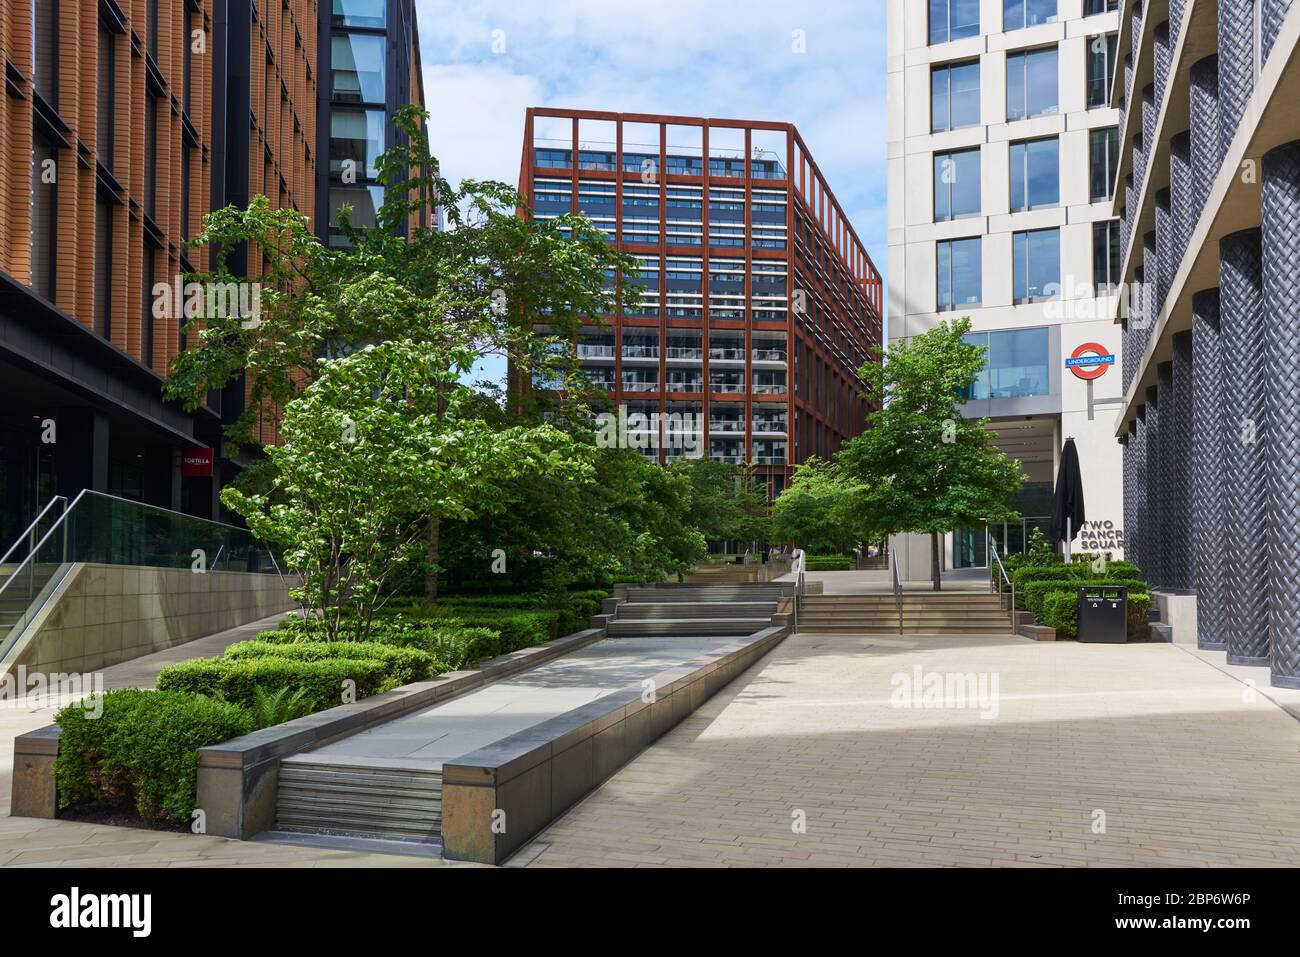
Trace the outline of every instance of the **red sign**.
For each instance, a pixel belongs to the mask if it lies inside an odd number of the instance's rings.
[[[1103,345],[1093,342],[1086,342],[1077,347],[1066,361],[1066,365],[1074,375],[1085,380],[1097,379],[1106,372],[1109,366],[1115,364],[1115,358]]]
[[[185,477],[209,477],[213,475],[213,449],[204,447],[188,448],[182,453],[181,474]]]

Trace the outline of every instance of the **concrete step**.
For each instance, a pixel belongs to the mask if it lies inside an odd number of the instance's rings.
[[[668,586],[659,588],[641,587],[629,588],[628,603],[674,603],[678,602],[697,603],[763,601],[777,601],[784,595],[787,587],[780,584],[735,585],[681,586]]]
[[[686,603],[682,602],[656,603],[626,602],[618,607],[618,619],[663,618],[725,618],[744,617],[748,618],[769,617],[777,613],[777,603],[773,601],[763,602],[750,602]]]
[[[441,772],[436,770],[395,768],[316,762],[308,754],[285,759],[279,768],[276,828],[283,830],[381,837],[400,840],[437,841],[440,836],[441,814]]]
[[[965,622],[1010,622],[1009,614],[995,610],[987,611],[983,610],[965,613],[957,613],[926,611],[913,611],[905,609],[901,618],[906,622],[930,622],[959,624]],[[893,609],[868,610],[844,610],[802,609],[799,615],[800,619],[841,619],[845,620],[864,619],[885,619],[897,621],[899,617]]]
[[[728,635],[749,635],[771,626],[771,617],[755,618],[642,618],[628,619],[616,618],[607,625],[607,634],[611,637],[662,635],[673,635],[694,637]]]
[[[934,635],[941,636],[1012,635],[1009,621],[994,625],[984,624],[963,626],[943,625],[906,625],[900,630],[896,623],[870,622],[849,623],[843,622],[809,622],[800,617],[798,631],[811,633],[865,634],[878,635]]]

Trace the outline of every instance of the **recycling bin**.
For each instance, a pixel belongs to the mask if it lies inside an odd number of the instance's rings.
[[[1127,588],[1107,585],[1086,585],[1079,588],[1078,641],[1090,643],[1127,643]]]

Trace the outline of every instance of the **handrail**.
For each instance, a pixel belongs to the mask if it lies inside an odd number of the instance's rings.
[[[986,544],[986,550],[996,564],[996,568],[999,574],[994,580],[999,597],[1001,607],[1002,585],[1003,580],[1007,583],[1010,597],[1010,605],[1009,612],[1014,631],[1016,609],[1015,592],[1014,584],[995,548],[989,549]]]
[[[30,535],[32,536],[31,546],[35,546],[34,530],[45,515],[57,502],[63,502],[65,507],[63,511],[67,511],[67,501],[66,496],[58,495],[52,498],[36,517],[18,537],[0,559],[0,566],[4,565],[22,541]],[[29,554],[34,549],[29,546]]]
[[[792,571],[795,576],[796,585],[794,607],[794,632],[798,633],[798,619],[799,609],[804,595],[805,585],[806,555],[803,549],[796,548],[793,553],[794,560],[792,566]]]
[[[892,583],[898,619],[899,635],[903,634],[904,625],[903,620],[903,605],[901,584],[899,576],[896,547],[890,546],[890,563],[892,578]]]

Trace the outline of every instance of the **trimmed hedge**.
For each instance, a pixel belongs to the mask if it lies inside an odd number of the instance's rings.
[[[1024,566],[1010,575],[1017,590],[1032,581],[1050,581],[1077,580],[1081,582],[1090,581],[1106,581],[1123,579],[1136,580],[1141,579],[1140,571],[1134,563],[1123,561],[1116,561],[1108,564],[1106,572],[1098,575],[1092,571],[1091,565],[1082,563],[1067,565],[1063,563],[1045,566]]]
[[[259,687],[265,692],[274,692],[285,686],[294,692],[304,688],[306,701],[313,712],[343,704],[344,681],[354,681],[356,698],[360,699],[397,686],[397,682],[388,674],[388,667],[383,661],[337,659],[315,660],[297,660],[281,657],[237,659],[195,659],[167,667],[158,675],[157,688],[161,691],[180,691],[220,698],[243,707],[252,707],[255,698],[254,689]]]
[[[1057,633],[1069,637],[1078,637],[1078,592],[1061,592],[1050,592],[1044,598],[1042,616],[1043,623],[1056,629]],[[1148,593],[1128,594],[1126,624],[1126,633],[1129,638],[1145,638],[1151,599]]]
[[[1040,613],[1044,610],[1044,596],[1053,592],[1067,591],[1077,596],[1079,587],[1086,584],[1104,584],[1109,586],[1124,587],[1134,594],[1145,594],[1148,590],[1148,583],[1139,579],[1068,579],[1064,580],[1043,580],[1026,582],[1023,586],[1017,586],[1016,591],[1018,609]]]
[[[261,641],[244,641],[229,646],[224,653],[225,660],[251,659],[272,657],[308,661],[319,661],[336,659],[381,661],[385,666],[388,674],[402,684],[429,678],[444,670],[435,656],[427,651],[412,647],[404,647],[378,642],[301,642],[290,644]]]
[[[103,711],[98,718],[91,717],[84,702],[64,707],[55,718],[61,729],[59,751],[53,770],[61,807],[97,800],[132,806],[145,821],[189,821],[196,806],[198,749],[249,733],[254,728],[251,716],[234,704],[178,692],[128,689],[107,692],[101,696]]]
[[[852,556],[830,555],[808,555],[805,560],[805,569],[809,571],[837,571],[848,570],[852,568],[853,560]]]

